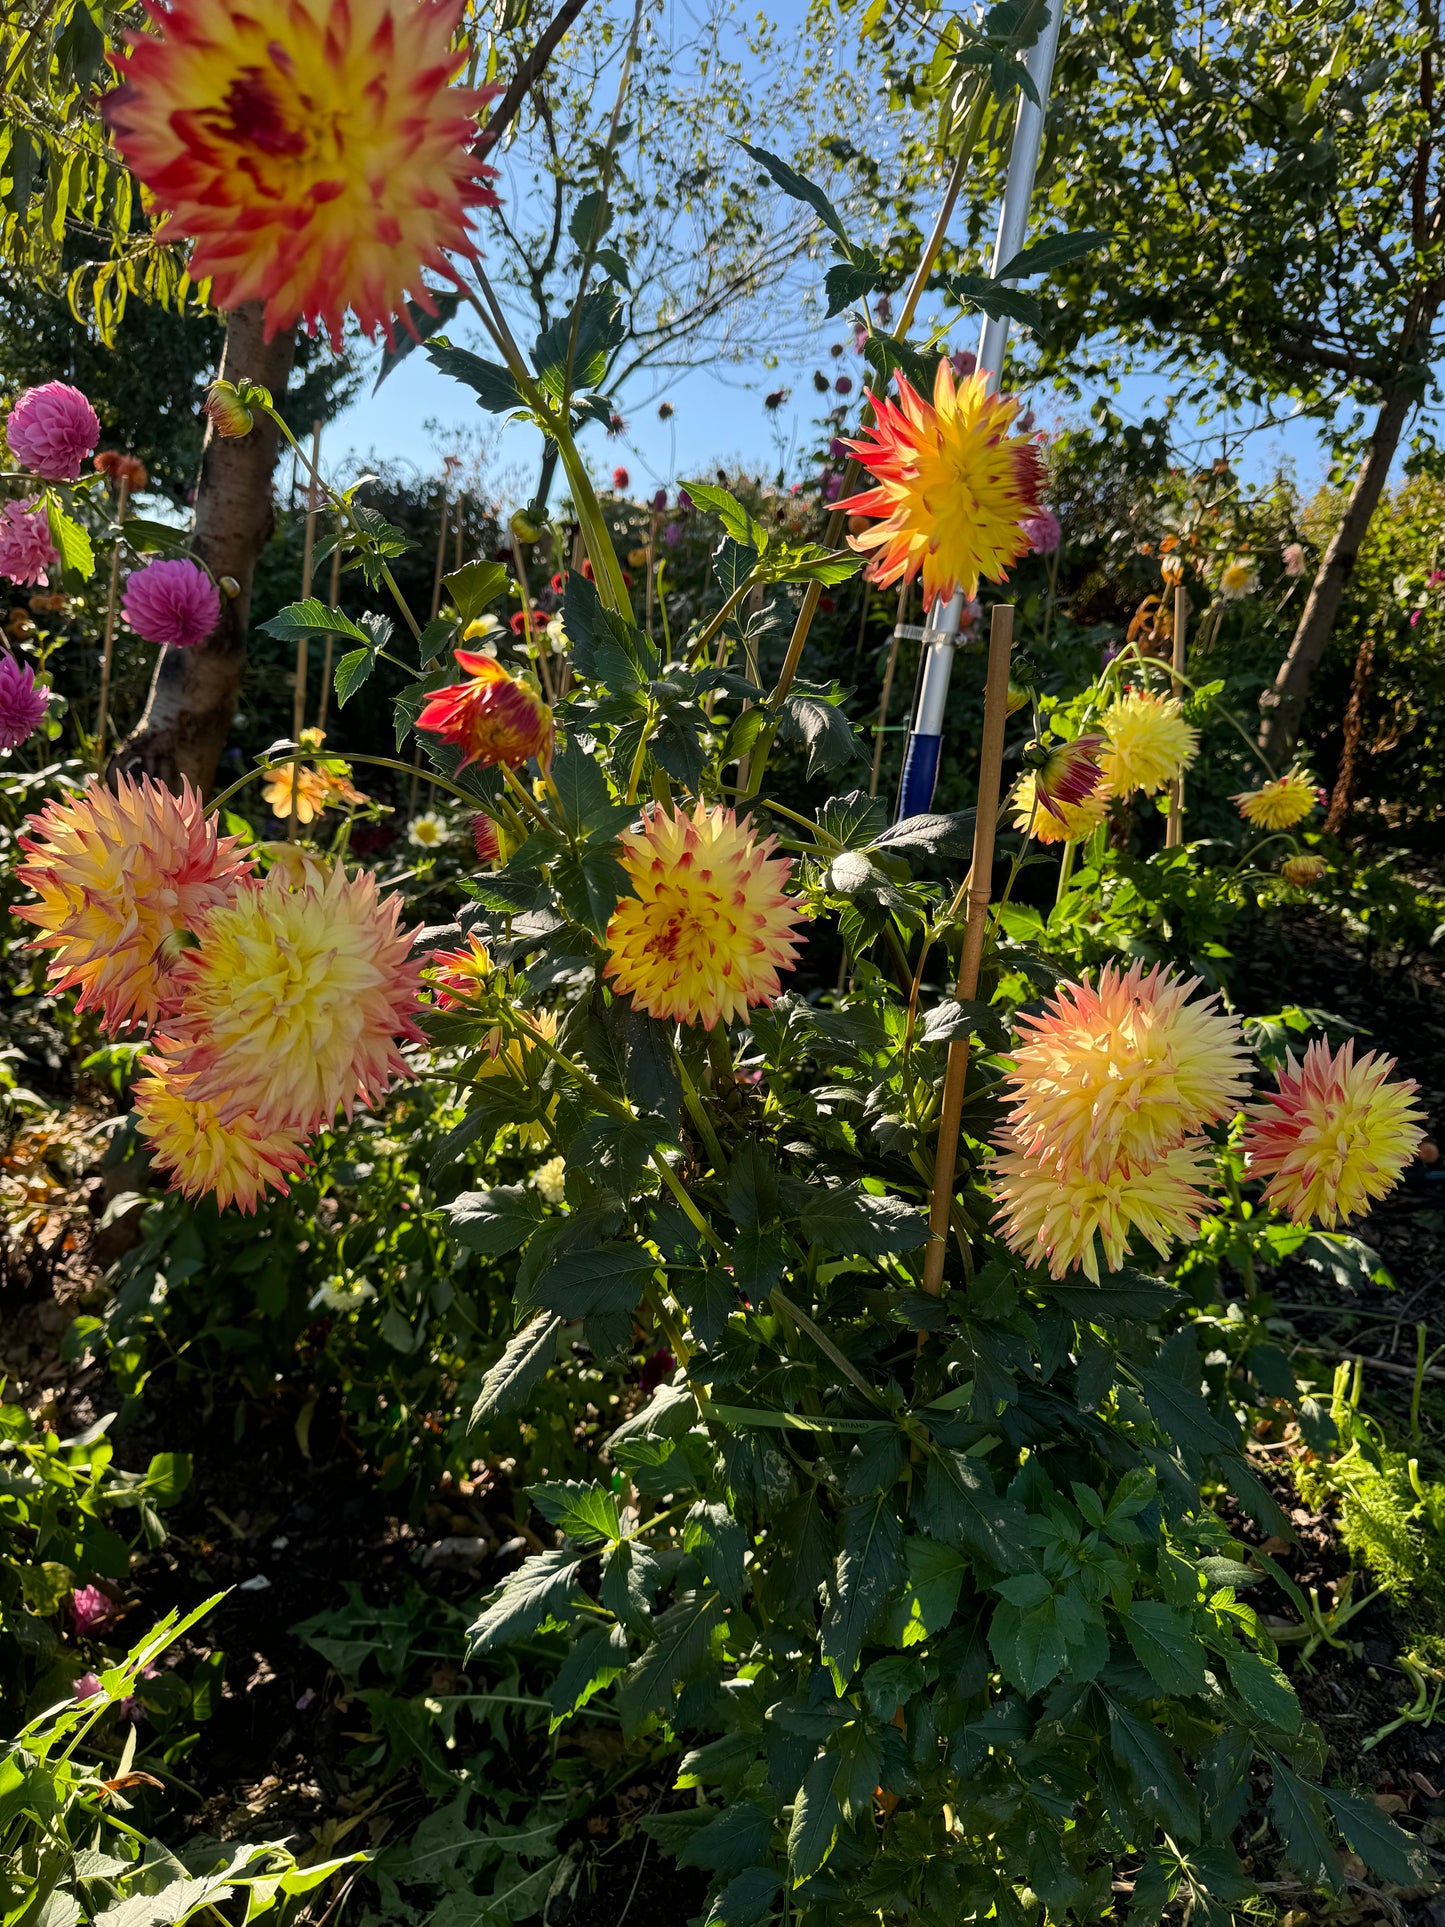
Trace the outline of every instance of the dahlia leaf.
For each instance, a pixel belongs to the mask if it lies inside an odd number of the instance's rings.
[[[484,1420],[517,1409],[545,1375],[556,1354],[556,1338],[563,1321],[555,1315],[539,1314],[511,1339],[504,1351],[487,1372],[470,1416],[469,1425],[474,1428]]]
[[[843,1517],[843,1544],[838,1556],[830,1605],[822,1626],[820,1648],[840,1695],[855,1671],[865,1638],[893,1593],[906,1580],[902,1527],[891,1494],[880,1493],[872,1500],[849,1507]]]
[[[781,707],[781,734],[785,739],[801,741],[808,750],[807,774],[832,773],[844,767],[850,761],[863,758],[863,751],[842,707],[844,693],[836,684],[825,687],[808,684],[799,677]]]
[[[1296,1694],[1280,1668],[1260,1654],[1230,1645],[1225,1651],[1225,1662],[1232,1684],[1253,1711],[1271,1726],[1289,1734],[1298,1733],[1302,1722],[1302,1710]]]
[[[927,1221],[918,1210],[897,1197],[869,1195],[849,1185],[829,1188],[808,1187],[813,1194],[801,1214],[800,1223],[808,1238],[837,1252],[872,1257],[917,1249],[928,1238]]]
[[[658,1264],[657,1257],[638,1244],[614,1243],[565,1252],[542,1271],[530,1288],[531,1301],[568,1319],[585,1318],[604,1311],[629,1312],[635,1307]]]
[[[545,1621],[566,1610],[581,1570],[581,1559],[565,1548],[546,1550],[531,1556],[484,1600],[479,1616],[468,1629],[472,1651],[479,1652],[530,1635]]]
[[[313,597],[298,601],[284,608],[266,622],[258,625],[263,632],[279,640],[291,640],[301,636],[329,635],[347,638],[374,650],[375,639],[342,611],[328,607],[317,598]]]
[[[824,281],[828,302],[825,318],[830,318],[864,298],[878,286],[883,276],[882,262],[872,249],[859,247],[852,251],[852,259],[835,264],[826,271]]]
[[[509,573],[502,564],[490,561],[474,561],[443,577],[443,583],[462,622],[468,623],[480,616],[505,590]]]
[[[573,747],[555,759],[552,771],[553,781],[558,793],[564,822],[569,829],[584,832],[609,822],[614,807],[614,799],[601,764],[594,758]]]
[[[782,1885],[781,1877],[771,1868],[757,1866],[738,1874],[714,1897],[704,1927],[754,1927],[771,1913]]]
[[[818,545],[804,544],[779,553],[775,551],[766,568],[767,579],[772,582],[817,582],[823,587],[834,586],[850,579],[864,566],[864,557],[860,554],[825,549]]]
[[[755,1866],[768,1845],[774,1822],[772,1813],[757,1804],[745,1801],[729,1806],[721,1812],[703,1810],[707,1824],[692,1827],[677,1856],[677,1865],[703,1867],[729,1876]]]
[[[543,1205],[535,1190],[523,1185],[502,1185],[489,1190],[464,1192],[445,1207],[453,1238],[466,1249],[489,1255],[502,1255],[519,1247],[543,1219]]]
[[[443,337],[439,336],[425,345],[427,356],[440,371],[470,387],[477,395],[478,405],[489,412],[508,413],[525,408],[525,403],[507,369],[466,350],[454,347]]]
[[[370,649],[363,648],[347,653],[336,663],[334,673],[334,687],[339,707],[343,707],[347,701],[369,678],[375,666],[376,656]]]
[[[461,297],[456,291],[437,291],[432,294],[430,311],[414,300],[406,300],[399,316],[402,325],[395,331],[395,344],[384,350],[372,394],[376,394],[384,380],[417,346],[422,344],[452,321],[461,303]]]
[[[934,1539],[963,1550],[1002,1571],[1017,1571],[1028,1564],[1028,1526],[1024,1509],[1016,1500],[997,1497],[985,1472],[975,1461],[946,1448],[939,1448],[929,1457],[921,1483],[914,1483],[913,1512],[921,1529]]]
[[[549,1523],[579,1542],[617,1541],[622,1535],[616,1497],[602,1486],[568,1480],[544,1482],[529,1488],[528,1495],[533,1505]]]
[[[760,556],[767,551],[770,539],[768,532],[756,521],[727,489],[717,485],[690,482],[683,484],[696,506],[709,509],[717,515],[726,533],[736,542],[751,548]]]
[[[936,362],[931,362],[915,348],[890,336],[871,335],[863,347],[864,363],[874,372],[878,393],[884,392],[896,372],[900,371],[920,393],[931,391]]]
[[[976,1001],[962,1002],[949,998],[926,1013],[921,1033],[924,1043],[942,1044],[978,1036],[988,1049],[1003,1052],[1009,1049],[1011,1040],[1008,1028],[990,1006]]]
[[[1207,1680],[1202,1648],[1186,1617],[1157,1599],[1134,1601],[1124,1618],[1124,1628],[1132,1650],[1163,1695],[1189,1695],[1204,1691]]]
[[[1321,1795],[1346,1842],[1376,1875],[1400,1886],[1421,1885],[1431,1877],[1430,1861],[1418,1842],[1381,1812],[1370,1798],[1357,1796],[1338,1788],[1320,1788]]]
[[[1338,1894],[1342,1889],[1338,1857],[1327,1832],[1321,1791],[1299,1777],[1278,1757],[1271,1756],[1272,1786],[1269,1804],[1287,1864],[1309,1884]]]
[[[1103,230],[1087,230],[1069,234],[1056,234],[1047,236],[1011,257],[997,272],[995,279],[1001,282],[1010,282],[1046,273],[1105,246],[1114,238]]]
[[[1067,1645],[1059,1623],[1056,1601],[1052,1596],[1026,1608],[1004,1599],[996,1609],[989,1627],[989,1647],[1002,1673],[1022,1694],[1031,1695],[1043,1691],[1063,1669],[1067,1659]]]
[[[605,378],[611,357],[626,335],[622,301],[615,290],[603,288],[584,295],[573,332],[573,315],[566,315],[538,336],[533,348],[533,364],[539,388],[559,402],[568,391],[596,389]],[[573,359],[568,369],[569,350]]]
[[[739,145],[764,168],[780,188],[790,197],[811,207],[831,232],[851,251],[851,247],[839,216],[831,201],[821,188],[797,172],[777,156],[744,140]]]
[[[1009,319],[1036,330],[1043,325],[1043,309],[1035,297],[1004,285],[1001,280],[984,274],[960,273],[949,277],[946,285],[950,293],[965,307],[974,307],[996,320]]]
[[[727,534],[712,558],[713,574],[725,598],[737,593],[749,579],[758,561],[757,550]]]
[[[88,580],[95,571],[94,554],[89,535],[79,523],[65,514],[53,496],[47,495],[48,518],[52,542],[59,553],[63,568]]]
[[[684,1682],[705,1662],[710,1648],[713,1628],[724,1617],[724,1603],[716,1592],[707,1588],[681,1598],[655,1621],[656,1639],[628,1669],[618,1695],[626,1725],[634,1725],[650,1712],[666,1707],[677,1684]]]
[[[689,1324],[698,1341],[705,1346],[714,1345],[726,1330],[731,1313],[739,1307],[739,1298],[732,1278],[722,1270],[670,1270],[669,1284],[687,1313]]]
[[[696,1559],[707,1581],[731,1604],[741,1604],[744,1591],[744,1556],[747,1542],[743,1525],[731,1516],[725,1505],[700,1499],[690,1509],[684,1521],[683,1532],[684,1550]]]
[[[1145,1402],[1163,1434],[1182,1449],[1203,1454],[1231,1452],[1238,1446],[1238,1433],[1221,1422],[1198,1393],[1190,1389],[1170,1373],[1156,1366],[1141,1370],[1140,1381]]]
[[[888,825],[888,808],[881,798],[867,796],[861,789],[828,799],[818,813],[819,828],[828,839],[846,849],[866,849],[878,841]]]
[[[1185,1842],[1197,1841],[1199,1831],[1199,1809],[1197,1795],[1189,1783],[1177,1757],[1155,1726],[1111,1701],[1107,1707],[1113,1753],[1124,1768],[1134,1792],[1144,1809]]]
[[[174,558],[183,558],[189,555],[189,531],[139,517],[128,517],[123,526],[123,534],[126,545],[135,553],[158,553]]]
[[[972,847],[976,811],[969,809],[957,813],[917,815],[882,830],[875,839],[876,848],[906,855],[916,852],[932,856],[956,856],[966,854]]]
[[[597,1625],[586,1631],[573,1647],[557,1676],[551,1691],[552,1717],[550,1730],[555,1731],[564,1720],[581,1709],[599,1691],[611,1684],[623,1671],[628,1661],[629,1644],[625,1628],[620,1625]]]

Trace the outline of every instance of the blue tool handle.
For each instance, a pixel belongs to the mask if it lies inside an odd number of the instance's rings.
[[[896,820],[903,821],[910,817],[928,813],[932,808],[943,736],[910,732],[907,744],[900,785]]]

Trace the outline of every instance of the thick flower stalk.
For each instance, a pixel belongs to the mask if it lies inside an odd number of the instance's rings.
[[[1149,795],[1159,792],[1183,772],[1197,753],[1200,733],[1184,719],[1180,700],[1133,688],[1115,700],[1100,718],[1106,741],[1100,760],[1104,781],[1112,795],[1122,797],[1136,791]]]
[[[461,0],[213,0],[147,1],[148,30],[128,36],[126,54],[113,59],[121,83],[106,103],[117,146],[162,213],[161,237],[190,236],[192,275],[212,279],[212,299],[223,310],[261,301],[268,337],[298,321],[325,328],[338,348],[348,307],[368,334],[382,329],[389,340],[407,294],[435,314],[422,271],[450,278],[450,254],[474,255],[468,212],[497,201],[475,152],[476,114],[494,90],[451,86],[466,57],[452,45],[463,11]]]
[[[0,750],[15,749],[27,741],[44,721],[50,700],[50,688],[36,683],[33,669],[7,652],[0,652]]]
[[[801,938],[799,910],[784,891],[791,867],[787,860],[772,857],[773,838],[753,839],[747,820],[739,824],[733,811],[699,803],[691,816],[656,807],[647,813],[642,831],[623,833],[621,863],[636,894],[621,901],[608,924],[606,977],[640,1009],[657,1018],[712,1025],[744,1016],[751,1006],[770,1003],[780,993],[779,971],[793,968]]]
[[[1239,793],[1231,798],[1243,819],[1253,825],[1271,831],[1287,830],[1306,819],[1315,808],[1320,795],[1318,787],[1308,773],[1296,764],[1282,776],[1267,783],[1256,790]]]
[[[79,390],[58,380],[24,391],[10,412],[5,431],[10,451],[19,465],[48,482],[73,483],[79,479],[85,462],[100,440],[100,421],[88,400]]]
[[[882,518],[875,526],[848,538],[853,549],[874,556],[868,575],[882,587],[921,574],[925,608],[958,592],[975,597],[981,577],[998,583],[1032,545],[1026,522],[1037,510],[1042,471],[1030,437],[1012,431],[1020,406],[1015,398],[989,395],[981,372],[956,385],[948,360],[939,361],[931,406],[900,373],[896,378],[899,402],[869,396],[877,421],[859,438],[845,443],[874,477],[877,485],[837,505],[843,513]]]
[[[78,989],[78,1009],[97,1008],[110,1031],[133,1019],[149,1025],[174,1008],[178,994],[171,972],[182,944],[207,913],[229,901],[250,870],[232,837],[221,837],[204,813],[199,793],[184,781],[178,795],[145,778],[138,784],[122,775],[113,791],[94,781],[63,802],[53,802],[31,819],[19,842],[27,857],[17,870],[19,881],[38,894],[39,902],[18,905],[15,915],[39,927],[35,945],[54,951],[47,976],[55,990]]]
[[[1025,771],[1013,790],[1014,829],[1045,845],[1087,839],[1106,818],[1110,797],[1101,784],[1091,790],[1081,802],[1073,803],[1054,799],[1047,803],[1037,793],[1035,772]]]
[[[191,1081],[164,1056],[151,1055],[141,1061],[149,1075],[138,1080],[132,1094],[139,1132],[147,1139],[155,1165],[170,1176],[172,1188],[191,1200],[210,1194],[220,1210],[233,1203],[249,1214],[268,1190],[286,1195],[289,1179],[309,1163],[300,1131],[286,1127],[264,1130],[245,1113],[223,1123],[215,1104],[190,1098]]]
[[[532,756],[549,761],[554,732],[551,708],[529,684],[510,674],[493,656],[457,649],[454,658],[469,680],[436,691],[417,716],[417,728],[436,735],[461,750],[463,767],[470,763],[516,767]]]
[[[206,570],[186,558],[174,558],[153,562],[133,572],[126,580],[121,611],[131,629],[144,640],[164,646],[186,648],[198,645],[214,631],[220,620],[221,606],[219,588]]]
[[[1277,1078],[1278,1089],[1250,1108],[1243,1147],[1251,1177],[1266,1179],[1263,1197],[1298,1223],[1318,1222],[1328,1228],[1360,1216],[1394,1187],[1423,1139],[1424,1115],[1414,1101],[1419,1087],[1411,1080],[1394,1078],[1395,1060],[1372,1052],[1356,1061],[1351,1039],[1334,1055],[1325,1042],[1311,1043],[1300,1066],[1290,1054]]]
[[[409,1070],[397,1044],[422,1037],[415,1020],[420,965],[408,959],[410,936],[398,927],[400,898],[379,899],[374,878],[365,872],[349,878],[338,866],[324,880],[292,889],[279,869],[210,913],[198,925],[199,946],[186,952],[176,967],[179,1010],[169,1029],[175,1040],[171,1056],[178,1072],[190,1077],[189,1098],[213,1104],[224,1123],[249,1115],[265,1133],[291,1127],[307,1133],[331,1123],[339,1107],[350,1117],[357,1101],[372,1101]]]

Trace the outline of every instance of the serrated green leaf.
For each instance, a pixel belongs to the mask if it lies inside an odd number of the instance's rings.
[[[1368,1796],[1352,1794],[1342,1788],[1320,1788],[1325,1804],[1349,1847],[1381,1878],[1399,1886],[1423,1885],[1432,1878],[1431,1862],[1423,1846],[1382,1812]]]
[[[1281,1669],[1262,1655],[1231,1644],[1225,1651],[1225,1662],[1232,1683],[1248,1706],[1271,1726],[1291,1735],[1300,1731],[1302,1712],[1297,1696]]]
[[[361,648],[343,655],[334,667],[333,684],[339,707],[344,707],[349,697],[368,681],[375,667],[376,655],[370,648]]]
[[[474,1428],[487,1419],[517,1409],[543,1377],[556,1355],[556,1339],[564,1321],[555,1315],[539,1314],[510,1340],[502,1355],[488,1370],[470,1416],[469,1425]]]
[[[520,1246],[545,1216],[537,1191],[519,1184],[463,1193],[444,1207],[452,1237],[466,1249],[489,1255],[502,1255]]]
[[[265,633],[279,640],[292,640],[302,635],[339,636],[361,643],[371,652],[375,646],[375,639],[342,611],[329,607],[313,596],[288,605],[259,627]]]
[[[568,1480],[546,1482],[530,1487],[528,1494],[532,1504],[552,1524],[566,1534],[582,1543],[617,1541],[621,1535],[617,1500],[611,1492],[599,1485]]]
[[[1203,1692],[1207,1681],[1202,1646],[1185,1616],[1159,1600],[1133,1601],[1124,1617],[1124,1627],[1131,1649],[1164,1695],[1177,1696]]]

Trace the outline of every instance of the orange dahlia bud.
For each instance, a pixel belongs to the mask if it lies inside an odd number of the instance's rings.
[[[274,869],[261,884],[247,887],[198,922],[199,947],[184,955],[174,970],[180,997],[170,1055],[177,1071],[191,1078],[188,1097],[213,1104],[222,1123],[248,1115],[264,1133],[289,1128],[309,1132],[332,1122],[339,1106],[350,1116],[357,1101],[372,1101],[409,1070],[396,1044],[421,1039],[415,1018],[420,965],[408,959],[409,935],[398,928],[400,897],[380,899],[371,874],[348,876],[337,866],[322,884],[291,888],[283,871]]]
[[[219,378],[210,385],[204,404],[204,412],[209,419],[217,435],[224,438],[241,438],[249,434],[254,424],[254,418],[250,408],[244,403],[234,384]]]
[[[1296,764],[1282,776],[1253,791],[1242,792],[1232,797],[1242,818],[1251,824],[1272,831],[1286,830],[1303,821],[1314,809],[1321,794],[1312,777]]]
[[[165,1056],[146,1056],[141,1064],[153,1074],[138,1081],[133,1092],[138,1131],[149,1141],[154,1162],[171,1176],[171,1187],[192,1200],[209,1193],[221,1209],[235,1202],[243,1212],[252,1212],[267,1189],[287,1194],[287,1179],[309,1163],[301,1134],[293,1129],[262,1130],[252,1118],[243,1114],[224,1124],[214,1105],[188,1097],[189,1078],[177,1072]]]
[[[622,834],[622,865],[636,894],[620,902],[607,927],[609,954],[604,975],[648,1015],[711,1026],[744,1015],[750,1006],[773,1001],[779,991],[778,971],[793,968],[801,938],[799,910],[783,890],[792,868],[787,860],[771,857],[775,839],[753,840],[748,822],[738,823],[734,812],[699,802],[691,816],[654,807],[646,816],[643,831]]]
[[[450,86],[467,55],[452,43],[463,12],[461,0],[256,0],[242,8],[227,0],[188,0],[174,7],[147,0],[148,29],[128,36],[125,55],[111,57],[121,81],[106,103],[117,146],[162,213],[161,234],[192,238],[192,276],[212,280],[213,300],[222,310],[262,301],[268,337],[300,320],[325,327],[338,347],[348,306],[368,334],[380,328],[390,340],[406,292],[434,314],[422,271],[448,276],[450,254],[473,255],[468,209],[496,201],[474,152],[477,113],[490,91]]]
[[[550,758],[553,735],[552,710],[531,685],[511,675],[494,657],[458,649],[454,659],[471,680],[436,691],[417,717],[417,727],[443,738],[463,751],[462,763],[504,764],[513,769],[534,755],[545,762]]]
[[[958,592],[974,598],[981,578],[1003,582],[1011,565],[1030,551],[1030,535],[1020,524],[1038,508],[1041,472],[1037,451],[1027,435],[1011,432],[1021,404],[1014,398],[988,394],[985,375],[976,372],[958,385],[948,360],[939,361],[931,407],[900,372],[896,378],[899,402],[869,396],[877,421],[861,438],[845,442],[879,484],[836,505],[841,513],[885,518],[848,541],[860,553],[876,552],[869,577],[882,586],[922,574],[925,608]]]
[[[1396,1060],[1371,1052],[1356,1063],[1352,1039],[1334,1056],[1324,1041],[1309,1045],[1302,1067],[1288,1054],[1275,1091],[1250,1108],[1243,1147],[1251,1177],[1267,1178],[1263,1196],[1297,1223],[1317,1222],[1328,1228],[1360,1216],[1393,1188],[1423,1139],[1424,1114],[1413,1101],[1419,1087],[1411,1080],[1392,1078]]]
[[[138,784],[122,776],[113,792],[92,779],[83,791],[32,816],[19,840],[28,857],[17,869],[19,880],[38,895],[40,902],[18,905],[15,915],[39,927],[35,945],[55,951],[47,976],[56,990],[79,989],[79,1009],[99,1008],[105,1028],[113,1030],[134,1019],[149,1025],[175,1006],[178,995],[171,968],[177,934],[194,929],[206,913],[229,901],[251,868],[237,853],[237,838],[220,836],[204,812],[200,794],[184,781],[178,795],[145,778]]]

